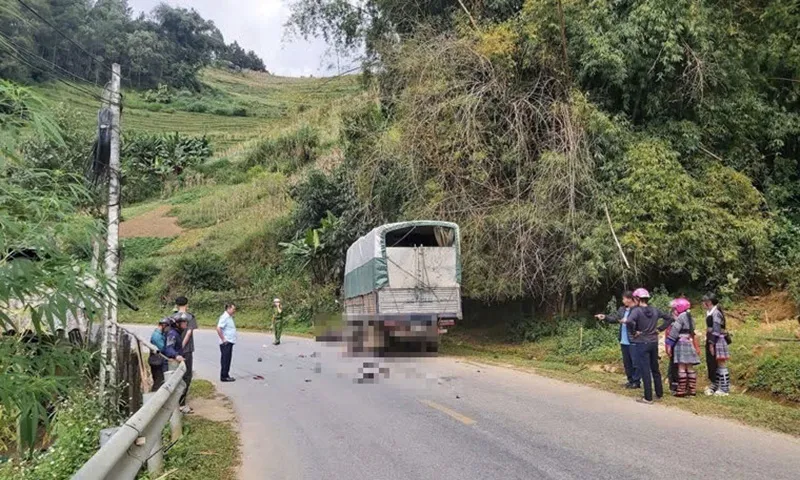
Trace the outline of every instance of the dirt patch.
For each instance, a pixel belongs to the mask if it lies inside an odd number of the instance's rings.
[[[183,230],[177,223],[177,218],[168,216],[171,207],[165,204],[129,220],[125,221],[120,224],[120,238],[139,237],[174,237],[181,234]]]
[[[190,399],[189,404],[194,411],[194,414],[215,422],[235,422],[235,415],[228,400],[223,396],[218,394],[211,398],[202,398]]]
[[[733,319],[740,322],[751,322],[756,321],[765,325],[775,324],[787,320],[793,320],[798,318],[798,308],[788,292],[774,292],[766,295],[749,297],[736,308],[728,312],[728,316]]]

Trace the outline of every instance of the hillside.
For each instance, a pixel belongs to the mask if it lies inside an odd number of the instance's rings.
[[[172,104],[146,103],[141,92],[123,89],[124,101],[123,130],[127,132],[171,133],[176,131],[189,135],[208,135],[219,158],[227,154],[227,148],[238,147],[240,152],[246,142],[267,136],[301,118],[302,114],[358,91],[354,76],[331,79],[301,79],[275,76],[257,72],[234,73],[218,69],[205,69],[199,74],[204,87],[203,92],[178,91]],[[64,104],[77,111],[82,123],[88,127],[95,127],[98,101],[83,92],[60,83],[52,83],[35,87],[36,91],[55,105]],[[102,89],[82,84],[81,89],[87,89],[99,96]],[[245,111],[234,112],[237,108]]]
[[[292,239],[288,229],[291,206],[288,190],[296,170],[312,168],[315,163],[337,163],[339,113],[343,105],[359,97],[360,88],[355,76],[321,79],[282,78],[256,72],[235,73],[216,69],[202,70],[203,90],[199,93],[177,91],[169,104],[147,102],[142,92],[123,90],[123,138],[144,134],[157,136],[178,132],[185,137],[206,136],[214,155],[176,177],[172,175],[165,179],[159,195],[134,205],[124,199],[137,193],[124,188],[121,232],[123,247],[121,273],[141,309],[138,313],[122,311],[124,321],[151,322],[163,315],[169,299],[180,293],[188,293],[203,323],[211,322],[224,301],[241,302],[240,325],[254,327],[274,295],[286,298],[287,304],[310,304],[333,300],[319,296],[310,302],[315,293],[304,276],[281,272],[282,257],[277,242]],[[34,89],[58,109],[67,110],[70,118],[76,118],[81,132],[95,129],[97,100],[63,84],[44,84]],[[299,149],[305,153],[301,162],[289,165],[270,164],[278,154],[291,161]],[[273,153],[253,161],[253,155],[266,149]],[[245,117],[230,114],[236,108],[245,110]]]

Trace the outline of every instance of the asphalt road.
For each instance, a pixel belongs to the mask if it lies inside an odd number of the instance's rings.
[[[676,409],[638,404],[625,397],[517,371],[443,358],[381,363],[389,370],[374,383],[357,383],[364,359],[343,358],[340,348],[293,337],[285,337],[281,346],[273,346],[271,334],[241,333],[233,351],[232,373],[236,383],[219,383],[219,354],[217,334],[210,330],[196,331],[195,376],[215,381],[218,389],[232,400],[239,419],[243,454],[240,476],[243,480],[270,479],[655,479],[800,479],[800,441],[792,437],[759,430],[718,419],[701,417]],[[151,330],[135,327],[140,333]]]

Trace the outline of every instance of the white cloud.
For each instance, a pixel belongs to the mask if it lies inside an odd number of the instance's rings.
[[[197,10],[204,18],[213,20],[222,33],[228,43],[236,41],[247,50],[254,50],[264,61],[267,69],[272,73],[286,76],[333,75],[337,73],[337,58],[321,38],[308,41],[297,39],[284,41],[284,25],[290,15],[289,0],[164,0],[168,4]],[[128,0],[129,4],[137,13],[141,11],[148,12],[163,0]],[[340,67],[343,72],[352,66],[352,62],[342,60]]]

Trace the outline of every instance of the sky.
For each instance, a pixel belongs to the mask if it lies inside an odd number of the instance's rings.
[[[129,4],[137,14],[142,11],[146,13],[161,2],[186,8],[194,8],[205,19],[213,20],[224,36],[226,43],[236,41],[246,50],[253,50],[264,60],[267,70],[274,74],[284,76],[323,76],[336,75],[339,69],[344,72],[354,65],[352,61],[340,60],[338,68],[336,53],[328,51],[328,47],[322,39],[316,39],[307,42],[301,39],[285,39],[283,26],[290,14],[291,0],[129,0]]]

